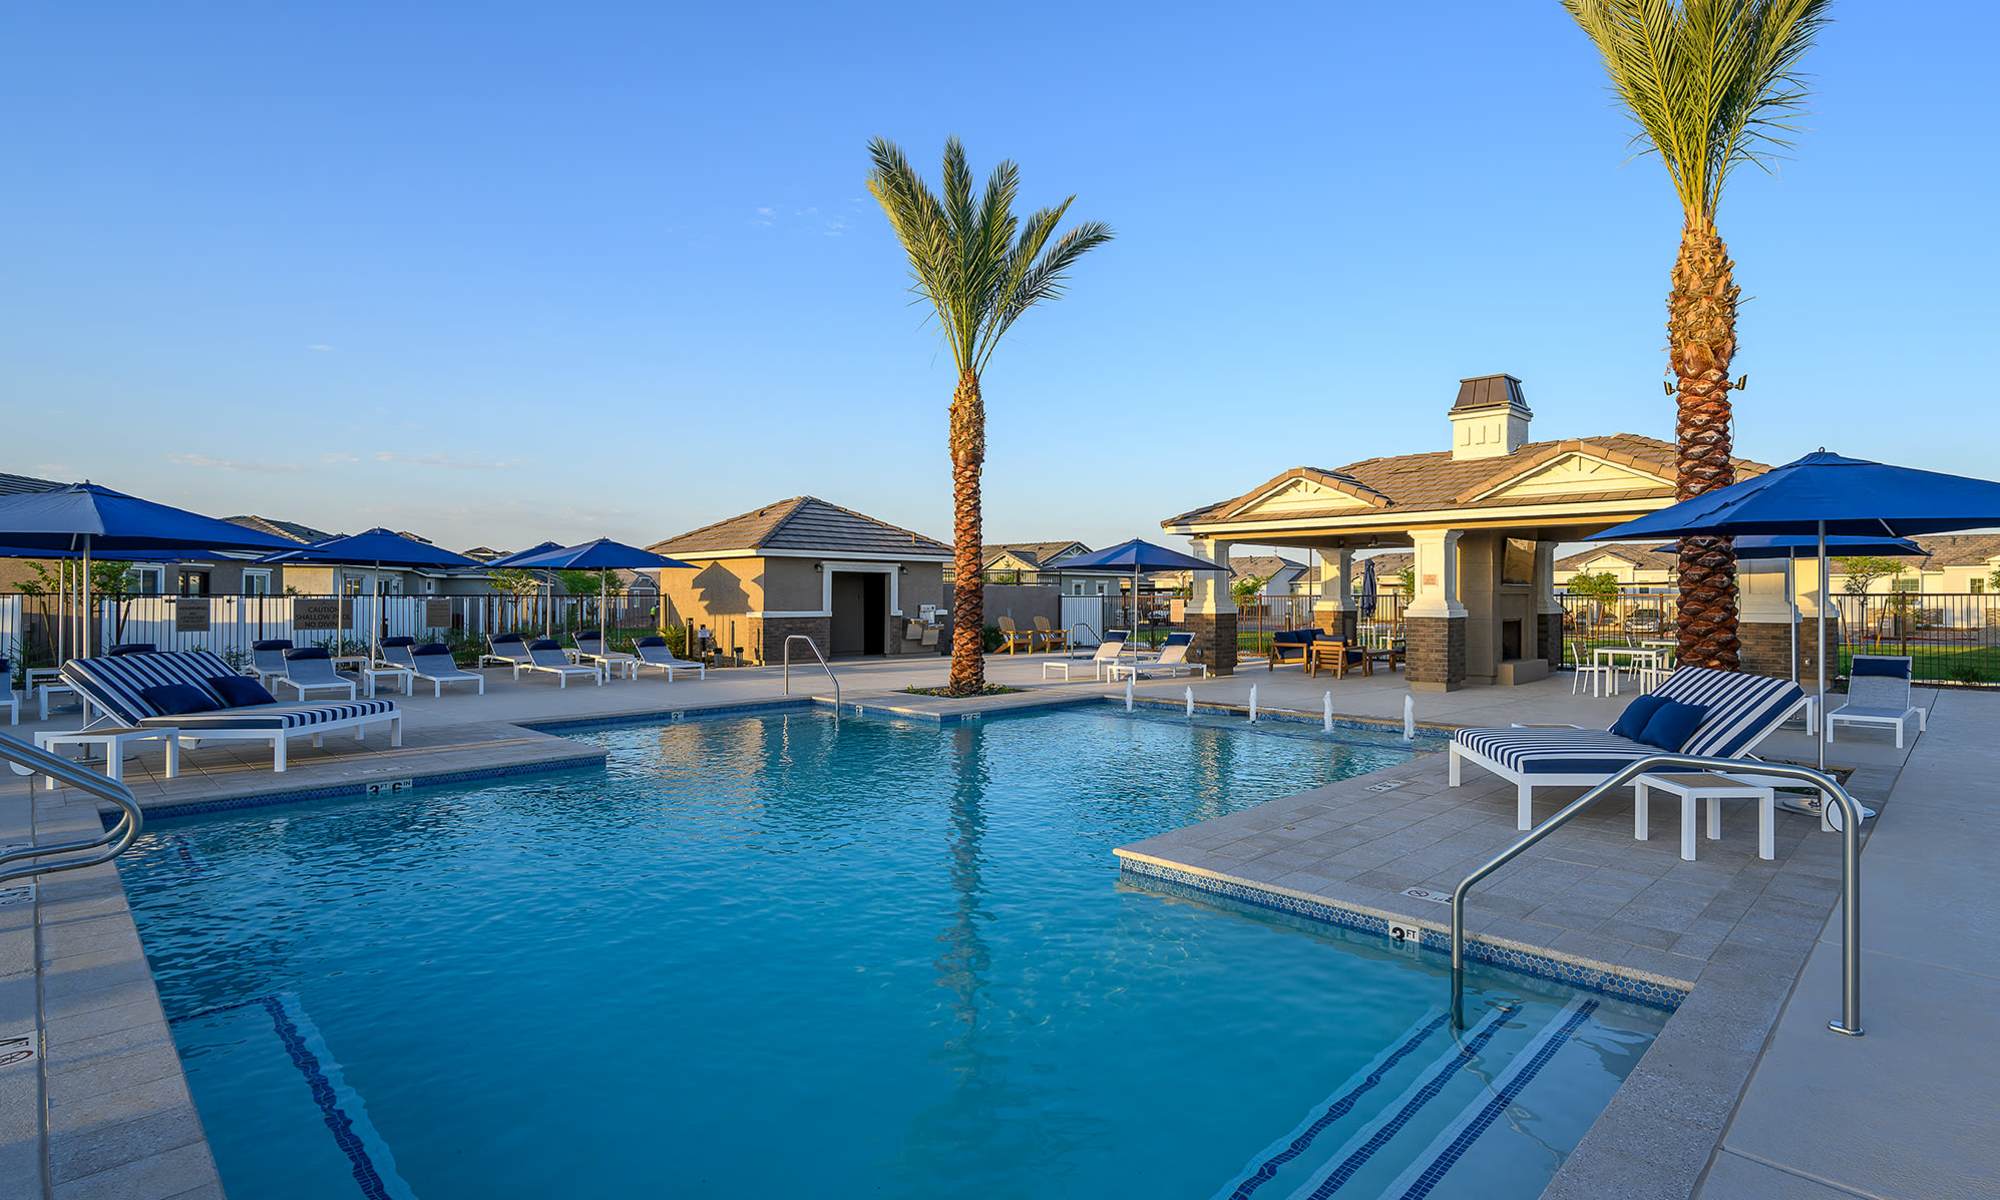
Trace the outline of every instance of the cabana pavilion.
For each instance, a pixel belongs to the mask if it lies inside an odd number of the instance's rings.
[[[1563,661],[1562,620],[1554,569],[1557,547],[1674,503],[1676,450],[1670,442],[1627,433],[1549,441],[1530,440],[1531,415],[1518,378],[1502,374],[1463,379],[1449,411],[1450,449],[1363,460],[1335,468],[1295,466],[1232,497],[1165,519],[1163,529],[1193,538],[1196,556],[1225,565],[1235,544],[1317,550],[1326,560],[1326,586],[1313,614],[1318,628],[1351,638],[1356,634],[1353,553],[1377,547],[1413,549],[1416,588],[1405,609],[1408,681],[1416,691],[1444,691],[1470,684],[1512,685],[1542,678]],[[1742,571],[1745,667],[1783,676],[1791,641],[1787,622],[1798,619],[1779,582]],[[1236,610],[1224,575],[1196,576],[1188,618],[1198,649],[1218,673],[1234,669]],[[1739,476],[1763,472],[1764,465],[1737,459]]]

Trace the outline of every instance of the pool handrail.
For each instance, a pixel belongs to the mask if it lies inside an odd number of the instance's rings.
[[[116,805],[120,811],[119,819],[97,836],[79,841],[27,847],[0,854],[0,866],[56,854],[97,851],[83,858],[54,863],[0,869],[0,886],[39,875],[78,869],[112,861],[134,843],[143,824],[143,816],[130,790],[125,785],[11,736],[0,734],[0,755],[17,773],[30,776],[29,804],[33,804],[32,776],[41,774]],[[107,748],[108,753],[117,753],[116,748]]]
[[[1793,764],[1665,753],[1632,762],[1594,786],[1465,877],[1452,892],[1450,945],[1451,987],[1450,1013],[1454,1029],[1465,1029],[1463,1010],[1464,964],[1464,904],[1472,887],[1562,826],[1614,789],[1625,786],[1640,775],[1666,769],[1789,779],[1810,783],[1841,808],[1843,844],[1842,936],[1843,940],[1843,984],[1841,1016],[1827,1024],[1833,1032],[1856,1037],[1864,1035],[1860,1013],[1860,843],[1861,807],[1836,779],[1820,770]]]
[[[789,684],[791,644],[795,641],[804,641],[832,683],[834,690],[834,704],[836,721],[839,715],[841,702],[841,689],[837,677],[813,640],[809,635],[795,633],[787,636],[783,646],[783,690],[785,695],[790,695]]]

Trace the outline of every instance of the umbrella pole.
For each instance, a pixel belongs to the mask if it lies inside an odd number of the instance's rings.
[[[1825,521],[1821,519],[1817,525],[1818,595],[1816,600],[1818,637],[1817,659],[1818,691],[1817,735],[1816,742],[1818,769],[1824,772],[1826,768],[1826,752],[1829,718],[1825,703],[1827,686],[1825,609],[1827,596],[1828,564]]]
[[[83,658],[89,658],[94,644],[93,615],[91,611],[90,577],[91,555],[90,537],[85,535],[83,542],[80,583],[81,588],[83,625],[80,643]]]
[[[1796,624],[1796,612],[1795,549],[1788,547],[1786,561],[1787,604],[1793,611],[1788,623],[1790,638],[1789,674],[1793,683],[1798,683],[1797,653],[1798,649],[1798,634]]]

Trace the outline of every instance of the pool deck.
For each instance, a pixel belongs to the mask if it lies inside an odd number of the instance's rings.
[[[1980,1017],[2000,1002],[2000,909],[1985,883],[2000,837],[1982,818],[1999,760],[2000,693],[1928,692],[1932,731],[1899,753],[1882,734],[1859,733],[1833,748],[1854,792],[1884,814],[1870,825],[1864,876],[1866,1038],[1846,1040],[1824,1030],[1837,1002],[1839,841],[1807,818],[1780,813],[1775,862],[1756,859],[1752,815],[1732,806],[1720,841],[1701,840],[1698,863],[1677,858],[1677,806],[1656,802],[1650,841],[1634,841],[1629,803],[1588,815],[1488,881],[1471,902],[1471,930],[1495,955],[1522,954],[1552,972],[1611,972],[1614,990],[1656,986],[1687,997],[1546,1195],[1661,1197],[1975,1196],[2000,1174],[2000,1149],[1980,1134],[2000,1087],[1965,1064],[1995,1055],[1999,1038]],[[0,1068],[0,1195],[161,1200],[222,1195],[115,868],[50,874],[29,892],[0,897],[0,1041],[22,1036],[35,1054]],[[1447,789],[1440,754],[1123,847],[1126,865],[1331,915],[1444,928],[1449,910],[1404,888],[1447,892],[1463,873],[1514,839],[1512,788],[1469,767],[1464,788]],[[127,781],[148,811],[362,793],[370,784],[443,783],[485,775],[594,765],[601,753],[546,731],[572,722],[685,716],[786,700],[776,669],[714,671],[706,681],[648,679],[577,688],[490,671],[487,696],[397,697],[405,715],[405,746],[333,735],[322,750],[295,743],[290,772],[272,775],[267,755],[222,743],[184,754],[181,778],[164,780],[157,750],[127,761]],[[928,657],[838,665],[844,705],[938,720],[1122,695],[1123,684],[1042,682],[1041,656],[989,658],[989,679],[1024,690],[965,703],[908,695],[901,688],[942,684],[946,662]],[[1328,692],[1339,716],[1401,722],[1405,690],[1399,675],[1333,680],[1255,663],[1227,679],[1142,681],[1132,690],[1140,702],[1179,702],[1189,686],[1200,704],[1242,711],[1255,685],[1260,709],[1317,716]],[[1566,676],[1516,689],[1473,689],[1414,698],[1420,723],[1443,726],[1534,720],[1606,725],[1625,700],[1572,695]],[[101,827],[94,801],[0,774],[0,843],[55,842]],[[1765,743],[1767,757],[1810,760],[1810,741],[1789,731]],[[832,699],[824,674],[794,671],[791,700]],[[1576,792],[1555,791],[1536,805],[1542,817]],[[74,727],[73,711],[47,727]]]

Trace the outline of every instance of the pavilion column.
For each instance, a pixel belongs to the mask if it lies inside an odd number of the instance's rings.
[[[1562,666],[1566,651],[1563,634],[1564,612],[1556,592],[1554,562],[1559,543],[1552,541],[1537,541],[1535,550],[1534,571],[1534,591],[1539,630],[1539,651],[1552,673]]]
[[[1233,543],[1225,540],[1196,538],[1192,544],[1192,554],[1224,569],[1216,571],[1197,571],[1192,573],[1192,598],[1187,607],[1187,626],[1192,635],[1192,657],[1207,665],[1211,675],[1233,675],[1237,659],[1237,611],[1231,592],[1227,568]]]
[[[1459,541],[1463,531],[1454,529],[1413,530],[1415,591],[1405,611],[1407,648],[1406,675],[1412,690],[1431,692],[1453,691],[1465,683],[1467,610],[1459,599]]]
[[[1351,644],[1355,641],[1357,633],[1357,617],[1353,589],[1353,551],[1346,549],[1321,554],[1326,567],[1321,594],[1313,606],[1314,626],[1323,633]]]

